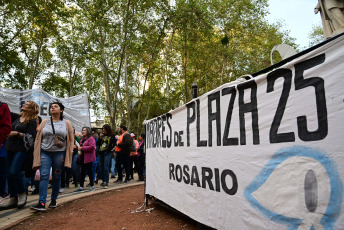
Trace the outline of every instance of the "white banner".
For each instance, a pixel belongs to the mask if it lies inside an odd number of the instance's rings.
[[[343,229],[344,223],[343,190],[344,168],[344,37],[343,35],[297,57],[278,68],[242,83],[234,82],[226,84],[166,114],[146,122],[147,168],[146,194],[152,195],[199,222],[217,229]]]
[[[51,95],[39,88],[30,90],[23,90],[9,89],[0,87],[0,101],[7,103],[11,111],[12,112],[19,113],[22,105],[27,101],[31,100],[37,103],[40,108],[39,112],[39,116],[43,119],[49,118],[49,107],[52,102],[61,102],[65,107],[63,114],[66,119],[71,121],[76,131],[81,131],[82,127],[86,126],[90,127],[90,118],[88,101],[88,97],[86,93],[71,97],[67,98],[58,98]]]

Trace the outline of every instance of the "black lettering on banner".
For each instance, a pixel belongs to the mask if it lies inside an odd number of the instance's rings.
[[[274,91],[274,86],[275,82],[278,78],[283,77],[284,79],[283,87],[281,96],[278,105],[270,130],[270,143],[295,142],[295,136],[294,132],[282,133],[278,133],[278,129],[281,123],[289,96],[291,88],[292,76],[292,71],[288,69],[282,69],[282,68],[274,71],[268,74],[267,79],[267,93]]]
[[[179,136],[178,141],[179,139],[178,143],[179,141],[179,146],[184,146],[184,142],[182,141],[183,131],[179,131]]]
[[[156,146],[157,148],[161,146],[161,142],[160,129],[162,125],[162,119],[161,117],[157,117],[157,121],[156,134]]]
[[[179,136],[177,131],[175,131],[174,134],[174,146],[177,147],[179,142]]]
[[[42,116],[46,116],[48,113],[48,107],[49,103],[47,102],[42,102],[40,106],[40,113]]]
[[[169,128],[170,132],[170,134],[169,139],[167,135],[166,137],[167,145],[168,148],[170,148],[172,144],[172,128],[169,122],[169,119],[172,119],[172,114],[168,113],[166,115],[167,120],[167,124]]]
[[[175,180],[174,169],[174,165],[175,164],[169,163],[169,167],[170,181],[173,177],[173,180]]]
[[[152,136],[153,141],[152,143],[154,149],[156,146],[156,133],[157,121],[155,118],[152,122]]]
[[[190,185],[194,185],[192,184],[196,183],[198,187],[201,187],[199,178],[198,171],[196,166],[194,166],[192,167],[191,176],[191,180]]]
[[[232,116],[234,105],[236,94],[236,92],[235,87],[228,87],[223,89],[222,90],[222,96],[229,94],[231,94],[231,97],[228,105],[228,109],[227,113],[225,126],[223,138],[223,146],[238,145],[239,140],[237,139],[239,138],[228,138],[230,127]]]
[[[166,140],[164,138],[165,127],[164,123],[166,120],[166,116],[164,115],[162,115],[162,127],[161,125],[162,130],[161,132],[162,146],[164,148],[166,148]]]
[[[220,192],[220,184],[219,169],[217,168],[214,169],[215,173],[215,187],[217,192]]]
[[[328,124],[326,100],[325,93],[324,80],[319,77],[308,77],[305,79],[303,75],[304,71],[314,67],[325,62],[325,55],[324,53],[317,56],[299,63],[295,64],[295,90],[300,90],[304,88],[313,86],[315,89],[315,94],[317,111],[318,125],[318,129],[314,131],[308,131],[307,122],[307,116],[301,116],[297,117],[298,133],[300,139],[304,141],[315,141],[324,139],[328,133]]]
[[[207,181],[210,190],[214,190],[214,187],[212,182],[213,174],[212,169],[207,167],[202,167],[202,188],[206,188],[206,183]]]
[[[223,171],[222,170],[221,176],[221,180],[222,188],[227,194],[232,195],[236,194],[238,188],[238,184],[236,176],[231,170],[227,169]],[[232,181],[232,187],[230,190],[227,186],[226,181],[226,176],[229,175],[231,177]]]
[[[210,148],[212,145],[212,121],[215,120],[216,122],[217,145],[217,146],[221,146],[221,121],[220,98],[220,91],[215,92],[215,93],[208,95],[208,144]],[[215,101],[216,109],[216,110],[214,113],[212,110],[212,101]]]
[[[150,148],[151,147],[150,138],[151,140],[150,129],[150,122],[147,122],[146,125],[146,134],[147,132],[146,139],[146,148]]]
[[[190,182],[189,167],[188,165],[184,165],[183,168],[183,176],[184,174],[183,179],[185,184],[189,184]]]
[[[150,148],[150,139],[149,126],[149,122],[147,122],[146,125],[146,135],[147,133],[146,138],[145,142],[146,140],[146,147],[147,149]]]
[[[191,102],[186,105],[187,109],[187,145],[189,148],[190,144],[190,124],[194,122],[196,118],[195,106],[195,102],[193,102],[195,101]],[[191,111],[192,109],[192,116],[190,116]]]
[[[180,164],[176,165],[175,169],[176,179],[179,183],[180,182],[182,181],[182,169],[180,165],[178,165]]]
[[[200,103],[199,99],[196,100],[197,108],[197,120],[196,124],[197,134],[197,147],[202,147],[202,146],[206,147],[207,145],[207,141],[205,140],[200,140]]]
[[[248,81],[238,85],[237,88],[239,92],[239,107],[240,129],[240,144],[242,145],[246,145],[246,140],[245,119],[245,113],[251,113],[252,117],[252,123],[253,143],[254,145],[258,145],[260,143],[259,132],[258,118],[257,99],[257,85],[255,81],[253,80],[249,80],[251,81]],[[251,102],[247,103],[244,102],[244,95],[245,89],[249,89],[251,90],[251,94],[250,96]]]

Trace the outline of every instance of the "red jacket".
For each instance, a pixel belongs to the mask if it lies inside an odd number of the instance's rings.
[[[1,103],[3,103],[0,106],[0,146],[4,141],[7,136],[8,136],[12,129],[11,117],[9,108],[7,104],[0,102]]]

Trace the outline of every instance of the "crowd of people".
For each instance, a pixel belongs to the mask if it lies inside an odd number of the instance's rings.
[[[71,122],[63,117],[64,105],[59,102],[54,102],[49,106],[50,118],[42,120],[39,116],[39,105],[32,101],[28,101],[23,105],[19,114],[11,112],[7,104],[0,101],[0,210],[14,208],[22,208],[26,205],[29,192],[33,195],[40,194],[38,203],[30,207],[34,211],[46,211],[46,206],[48,189],[52,188],[49,208],[56,208],[58,195],[66,191],[72,181],[76,189],[74,192],[94,191],[94,185],[100,183],[100,187],[105,189],[109,187],[109,178],[118,177],[115,183],[127,183],[134,179],[134,172],[137,172],[139,181],[145,181],[145,155],[144,146],[145,134],[140,134],[138,142],[134,133],[129,133],[125,125],[120,125],[116,136],[110,125],[106,124],[102,127],[102,131],[99,135],[89,127],[83,127],[81,132],[76,132]],[[85,176],[88,176],[89,183],[85,186]]]

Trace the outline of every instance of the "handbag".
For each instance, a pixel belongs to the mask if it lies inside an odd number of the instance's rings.
[[[66,145],[66,141],[65,138],[62,137],[56,134],[55,133],[55,131],[53,123],[52,118],[50,119],[51,121],[51,125],[53,130],[53,134],[55,135],[55,145],[60,148],[64,147]]]
[[[28,133],[24,133],[23,136],[23,140],[25,149],[28,153],[28,151],[32,151],[34,146],[34,140],[32,135]]]

